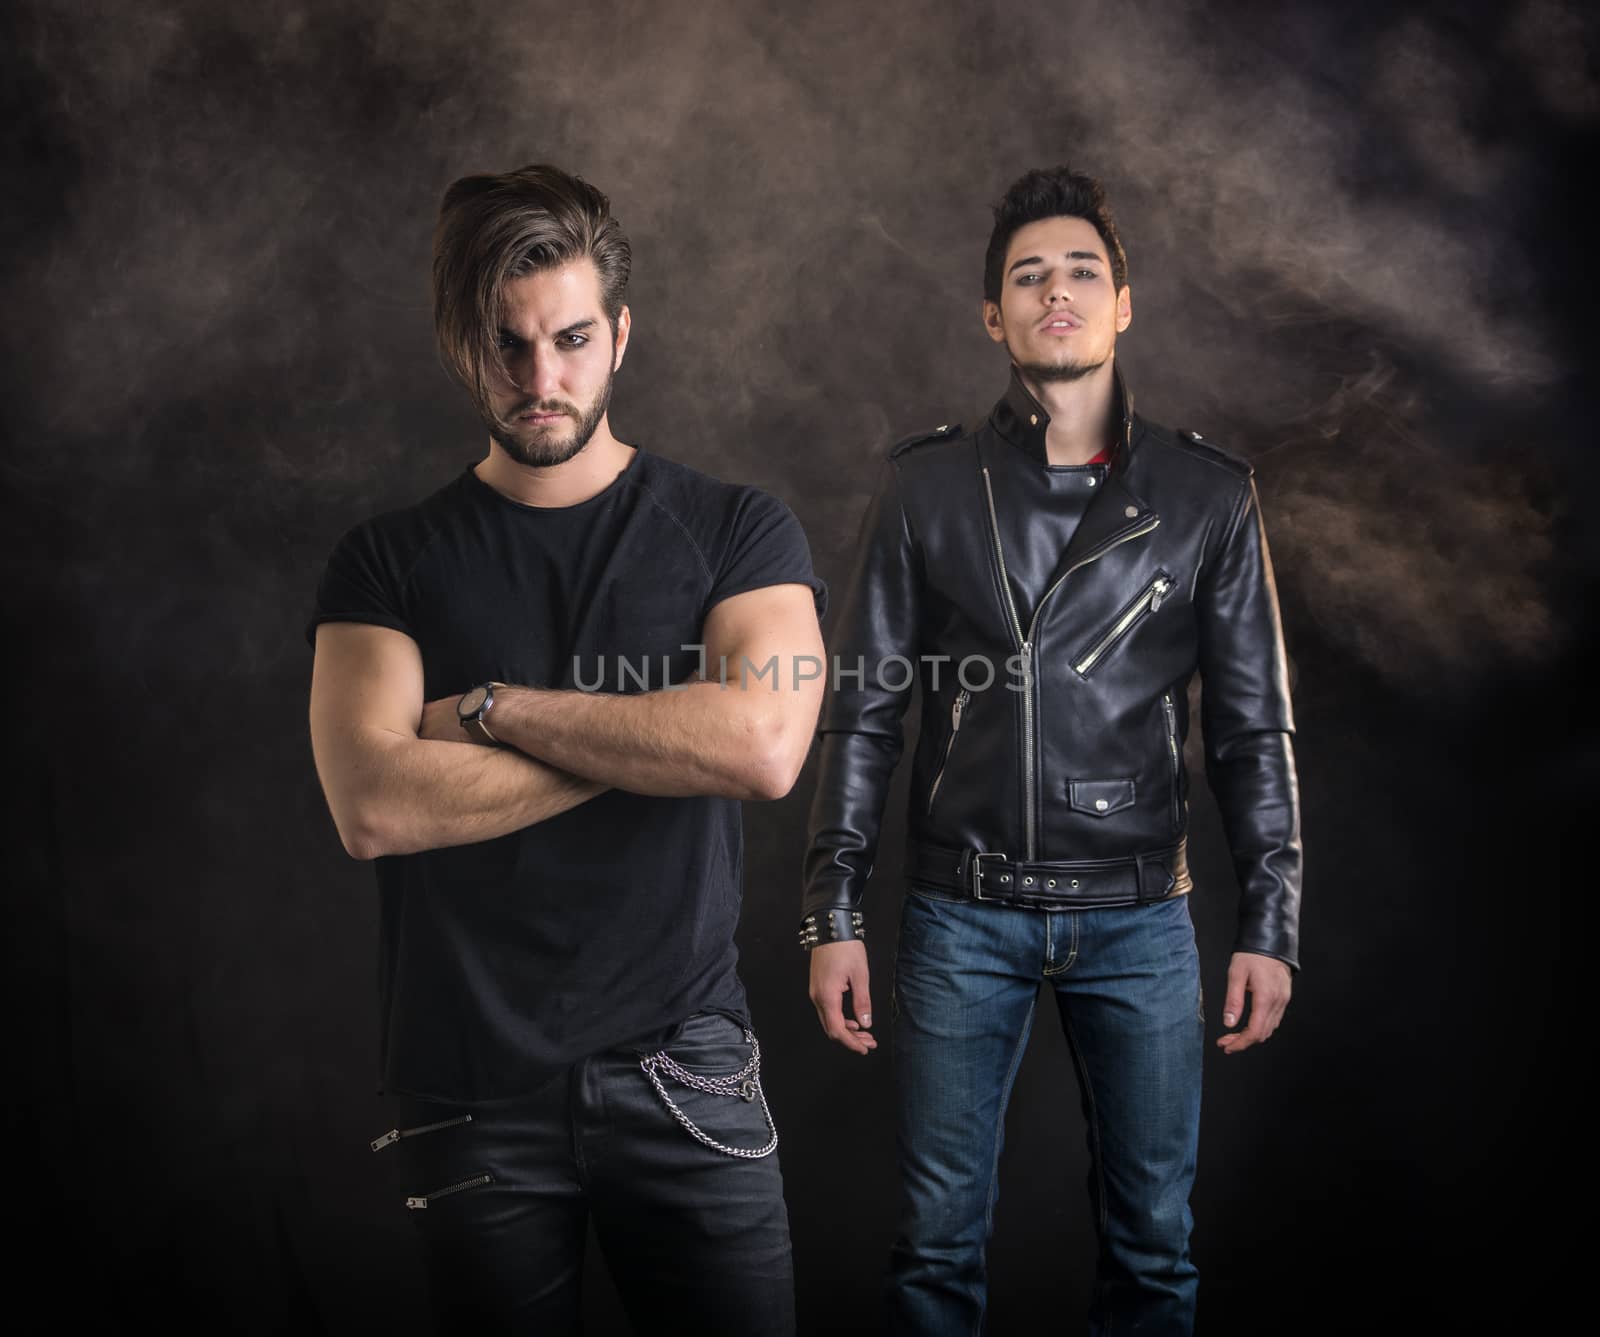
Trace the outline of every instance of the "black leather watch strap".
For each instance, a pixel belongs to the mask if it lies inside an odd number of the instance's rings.
[[[475,712],[469,715],[460,715],[458,702],[458,715],[462,728],[475,741],[498,747],[503,745],[490,731],[483,718],[489,711],[494,703],[496,688],[505,687],[504,683],[491,681],[471,690],[484,692],[484,700]]]

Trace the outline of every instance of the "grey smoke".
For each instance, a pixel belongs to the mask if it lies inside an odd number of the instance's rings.
[[[12,362],[27,367],[29,436],[73,446],[18,463],[45,492],[69,488],[109,519],[125,496],[170,480],[234,499],[249,530],[283,487],[395,504],[421,494],[482,449],[466,400],[436,370],[427,315],[427,237],[439,192],[457,174],[548,158],[606,188],[636,247],[635,340],[613,417],[619,433],[713,471],[771,486],[797,505],[823,567],[841,575],[878,451],[892,437],[985,411],[1004,369],[978,325],[979,271],[991,200],[1026,166],[1067,160],[1107,179],[1131,255],[1136,319],[1121,348],[1141,408],[1256,459],[1281,582],[1328,635],[1390,674],[1409,679],[1477,652],[1532,654],[1560,630],[1540,591],[1549,520],[1491,464],[1497,430],[1558,374],[1561,353],[1528,297],[1534,269],[1519,245],[1526,154],[1488,131],[1510,61],[1521,95],[1564,123],[1592,123],[1600,108],[1582,58],[1593,21],[1555,0],[1509,7],[1482,33],[1412,14],[1350,34],[1344,10],[1304,8],[1219,29],[1228,10],[1155,3],[751,6],[724,4],[521,5],[327,2],[256,8],[171,0],[130,9],[106,1],[37,11],[21,56],[41,73],[48,114],[79,163],[60,224],[10,276]],[[217,570],[261,561],[226,519],[192,536]],[[1429,395],[1454,385],[1481,407],[1479,434],[1445,429]],[[1398,508],[1396,482],[1420,470],[1435,481]]]

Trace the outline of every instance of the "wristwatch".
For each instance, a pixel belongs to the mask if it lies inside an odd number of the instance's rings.
[[[494,689],[506,685],[498,682],[489,682],[475,687],[461,697],[457,705],[458,718],[463,729],[476,741],[494,746],[502,746],[485,725],[485,718],[494,703]]]

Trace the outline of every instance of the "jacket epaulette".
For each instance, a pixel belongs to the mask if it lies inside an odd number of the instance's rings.
[[[1192,429],[1180,429],[1176,432],[1180,442],[1204,457],[1230,470],[1243,479],[1253,475],[1253,466],[1249,461],[1225,451]]]
[[[946,439],[959,433],[962,427],[958,424],[945,424],[931,430],[913,434],[896,443],[888,452],[891,459],[918,445],[932,441]]]

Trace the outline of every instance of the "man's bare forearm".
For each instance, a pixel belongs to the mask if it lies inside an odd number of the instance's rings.
[[[631,696],[513,687],[497,689],[491,723],[496,738],[523,752],[588,779],[637,793],[664,796],[716,795],[744,799],[770,799],[786,794],[804,756],[804,743],[796,737],[798,727],[808,739],[813,719],[797,721],[794,705],[780,689],[732,680],[726,683],[696,681],[680,687]]]
[[[325,779],[336,821],[348,852],[363,859],[480,842],[516,831],[563,813],[604,791],[608,786],[511,750],[483,748],[468,742],[438,741],[376,731],[344,745],[361,758],[343,786],[345,800],[336,806]]]

